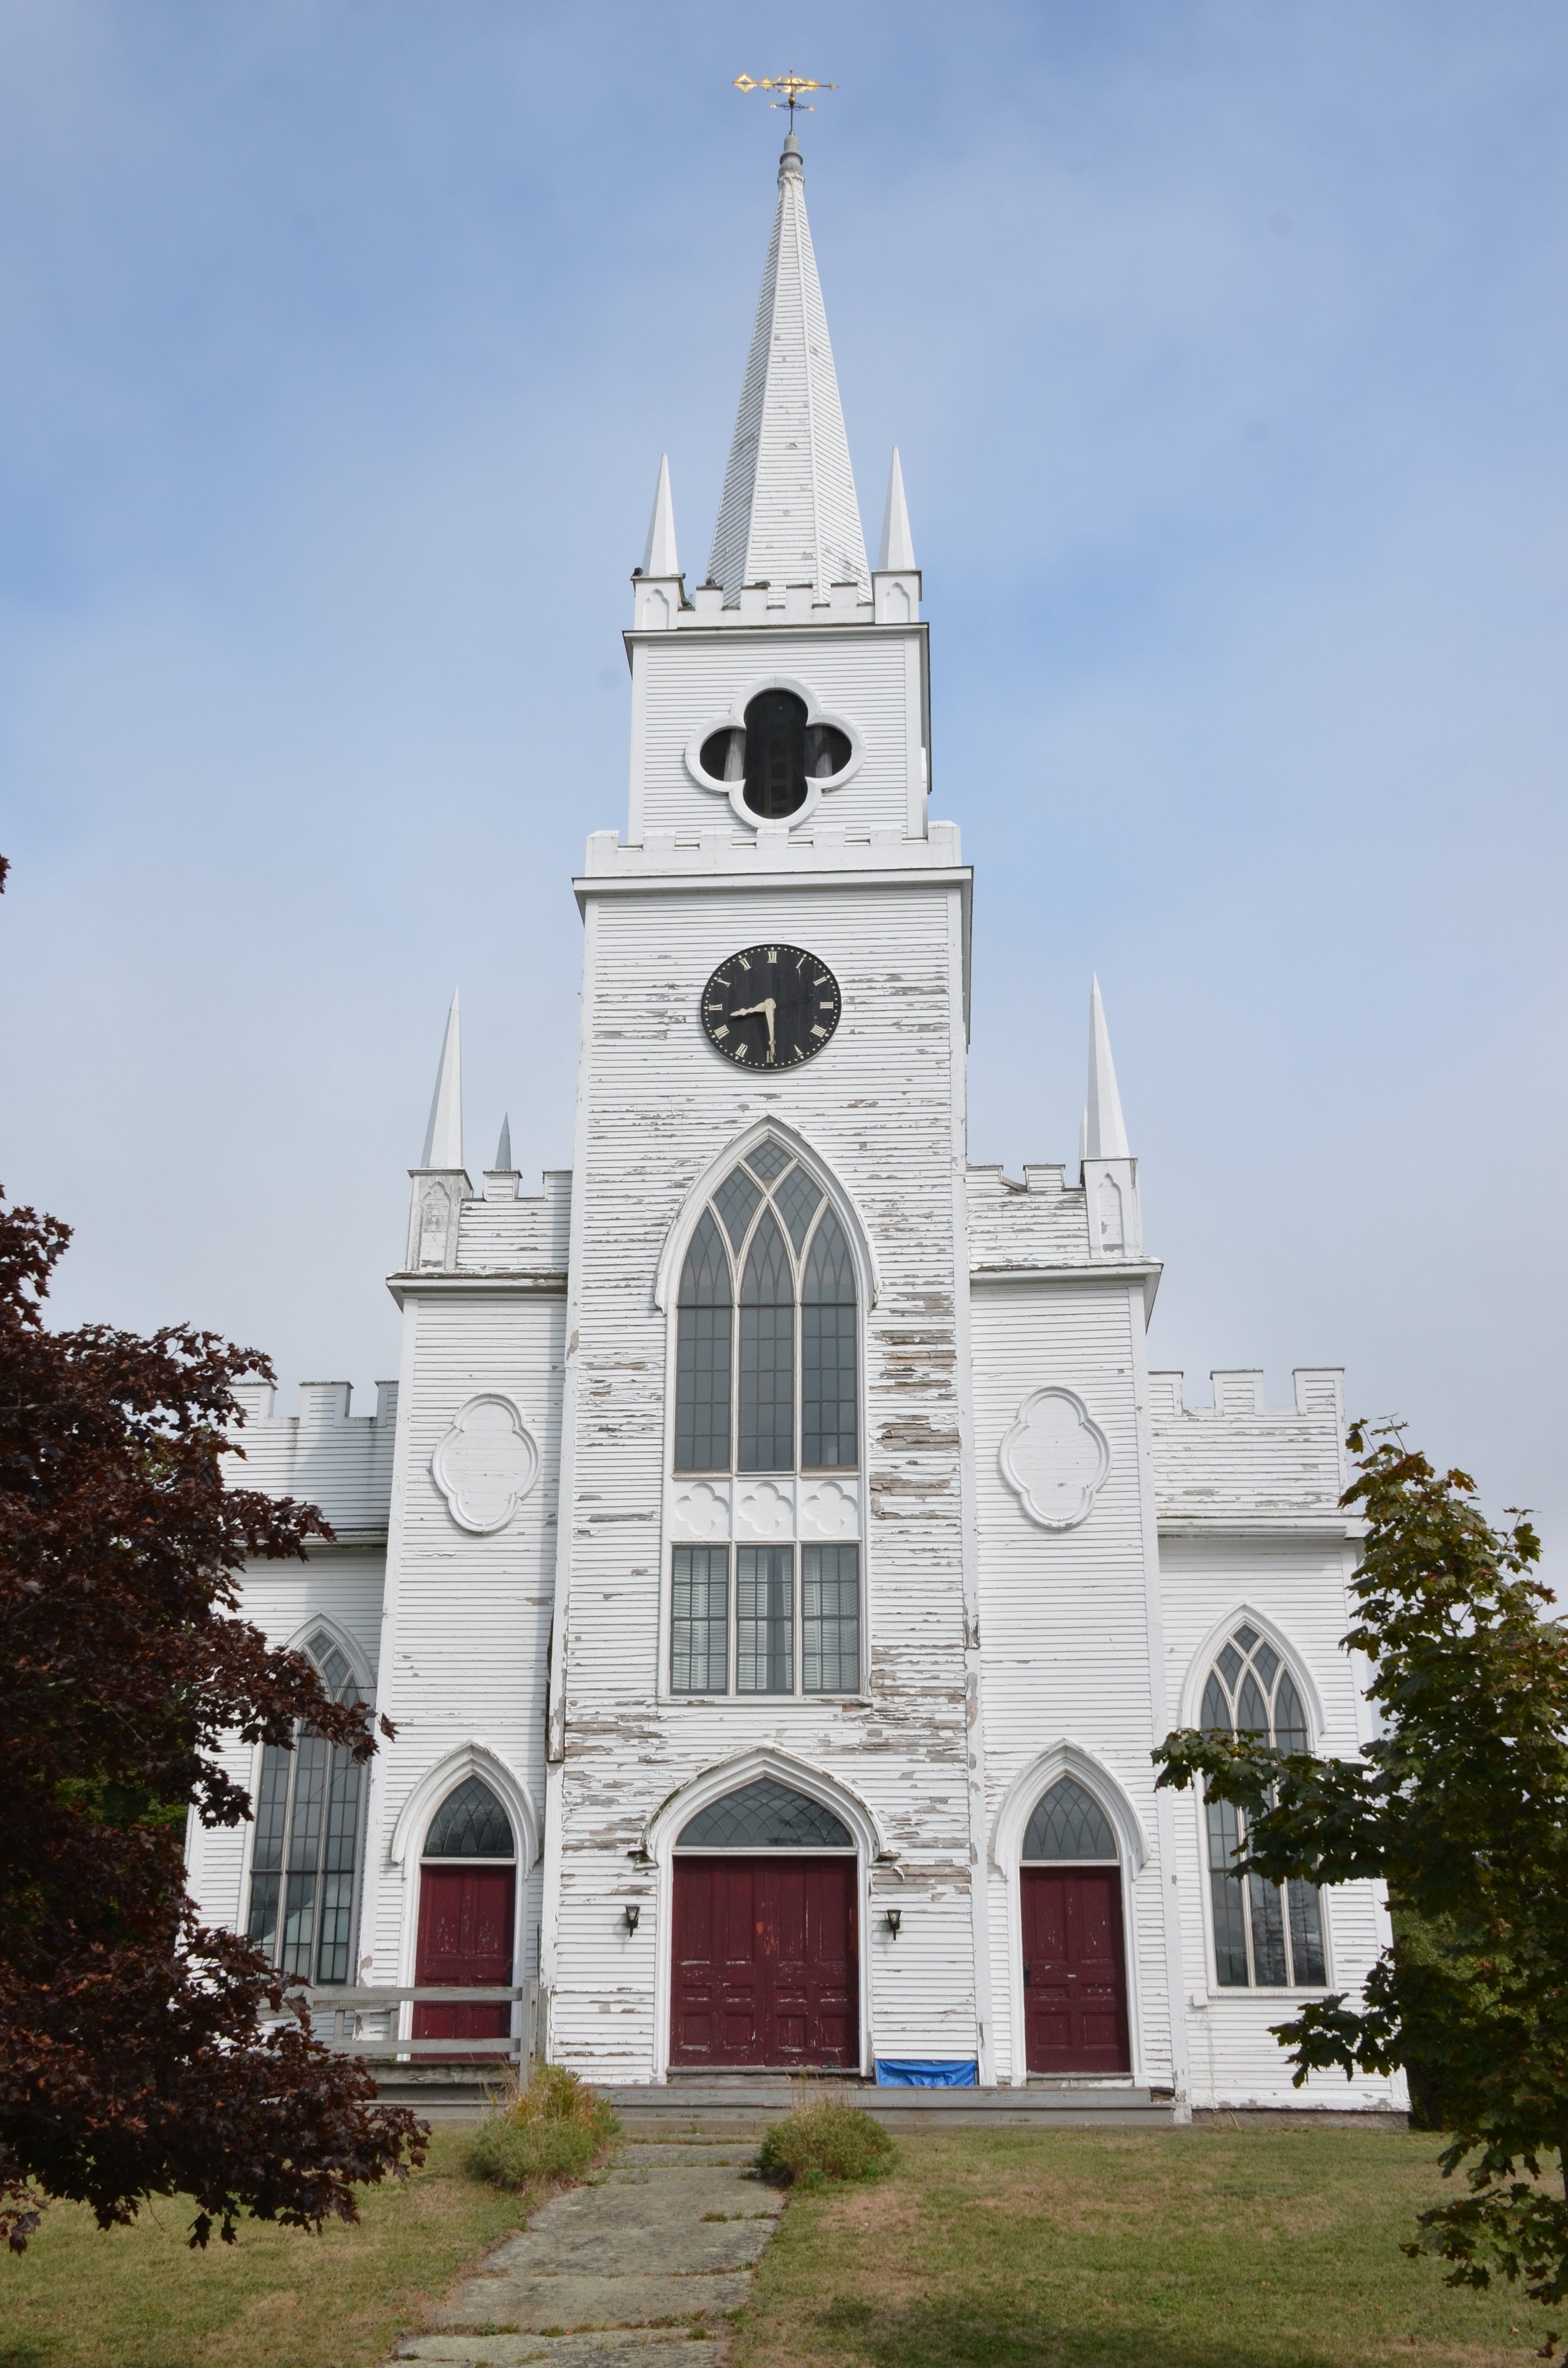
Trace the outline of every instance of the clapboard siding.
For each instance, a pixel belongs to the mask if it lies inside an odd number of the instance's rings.
[[[275,1412],[275,1391],[269,1383],[240,1383],[233,1391],[245,1417],[233,1433],[241,1453],[229,1462],[231,1485],[256,1488],[274,1497],[291,1497],[318,1506],[339,1535],[346,1539],[383,1539],[386,1533],[395,1438],[397,1386],[393,1381],[377,1383],[377,1414],[362,1417],[350,1414],[351,1384],[337,1381],[301,1383],[298,1415],[279,1417]]]
[[[649,1964],[665,1941],[652,1898],[634,1941],[614,1929],[630,1859],[658,1804],[702,1770],[766,1742],[835,1778],[873,1811],[900,1862],[900,1943],[873,1951],[870,2028],[880,2049],[974,2053],[962,1580],[965,1539],[954,1296],[963,1283],[953,1196],[962,1079],[956,1065],[953,997],[961,922],[956,890],[914,873],[851,888],[782,882],[731,900],[666,891],[591,905],[579,1141],[580,1193],[572,1263],[577,1419],[563,1600],[564,1696],[560,1923],[553,1961],[555,2043],[562,2055],[602,2077],[649,2078],[661,2055]],[[771,1114],[804,1138],[846,1195],[877,1261],[881,1294],[865,1321],[869,1526],[866,1554],[871,1684],[869,1702],[682,1702],[658,1699],[667,1318],[653,1303],[660,1258],[698,1180],[736,1136]],[[838,976],[845,1013],[835,1040],[800,1072],[751,1076],[714,1055],[697,1020],[703,981],[735,947],[776,937],[810,947]],[[612,1999],[602,1995],[606,1964],[624,1973]]]
[[[371,1893],[365,1914],[379,1980],[411,1979],[419,1833],[400,1864],[389,1855],[398,1822],[417,1788],[429,1786],[454,1755],[472,1746],[494,1756],[528,1799],[532,1833],[519,1836],[519,1972],[532,1973],[540,1910],[538,1849],[542,1830],[546,1658],[552,1601],[565,1302],[560,1289],[486,1287],[479,1280],[455,1290],[405,1277],[403,1373],[395,1494],[389,1549],[381,1705],[398,1731],[378,1758],[371,1797]],[[503,1393],[517,1406],[539,1449],[539,1477],[506,1528],[483,1536],[460,1528],[432,1474],[432,1457],[465,1402],[486,1390]],[[492,1221],[498,1204],[477,1201],[464,1203],[462,1228]],[[439,1783],[418,1818],[421,1833],[442,1795]]]
[[[776,625],[751,632],[731,628],[710,637],[687,632],[639,639],[634,647],[634,700],[642,729],[633,736],[631,840],[639,842],[651,834],[722,828],[728,837],[733,820],[729,801],[694,780],[684,759],[692,734],[740,711],[754,689],[780,679],[798,685],[820,710],[847,723],[860,741],[861,763],[844,787],[824,794],[818,812],[823,823],[851,833],[886,827],[905,831],[911,780],[920,780],[920,635],[868,627],[796,631]],[[736,833],[755,845],[755,834]]]
[[[1174,1718],[1195,1720],[1211,1647],[1245,1611],[1261,1618],[1287,1649],[1322,1713],[1314,1747],[1333,1756],[1355,1756],[1369,1735],[1369,1712],[1353,1668],[1339,1644],[1350,1622],[1346,1586],[1356,1558],[1352,1546],[1261,1537],[1165,1538],[1161,1546],[1169,1691]],[[1196,2102],[1382,2107],[1403,2104],[1403,2083],[1315,2074],[1302,2091],[1291,2090],[1287,2060],[1267,2030],[1289,2011],[1287,1993],[1223,1991],[1211,1983],[1206,1878],[1199,1804],[1192,1795],[1177,1795],[1173,1805]],[[1331,1987],[1358,1993],[1389,1932],[1380,1885],[1353,1883],[1324,1894]]]
[[[993,1827],[1003,1803],[1032,1763],[1062,1743],[1074,1745],[1114,1782],[1132,1806],[1149,1843],[1149,1857],[1129,1890],[1135,2071],[1153,2086],[1175,2087],[1165,1964],[1167,1873],[1162,1862],[1149,1752],[1164,1725],[1150,1661],[1152,1583],[1145,1519],[1147,1479],[1140,1436],[1137,1385],[1143,1305],[1139,1283],[1115,1274],[998,1283],[977,1268],[972,1291],[977,1491],[988,1803]],[[1086,1519],[1074,1529],[1052,1533],[1030,1521],[1001,1473],[1000,1446],[1027,1397],[1048,1384],[1072,1389],[1108,1439],[1109,1469]],[[1013,2049],[1020,2029],[1016,1919],[1005,1911],[1018,1873],[992,1848],[992,1978],[996,2005],[999,2074],[1022,2078]],[[1053,1256],[1062,1245],[1055,1228],[1041,1252]]]

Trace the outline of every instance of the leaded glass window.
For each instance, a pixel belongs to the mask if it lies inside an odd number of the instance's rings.
[[[1245,1849],[1245,1816],[1233,1804],[1206,1800],[1204,1809],[1218,1983],[1222,1987],[1282,1987],[1322,1985],[1327,1978],[1318,1888],[1297,1880],[1275,1885],[1256,1873],[1237,1874],[1234,1860]],[[1253,1735],[1287,1752],[1307,1752],[1311,1742],[1300,1692],[1278,1652],[1248,1624],[1241,1625],[1218,1656],[1204,1690],[1200,1721],[1204,1730]]]
[[[848,1850],[855,1847],[847,1827],[829,1808],[769,1776],[753,1781],[697,1813],[680,1831],[676,1849]]]
[[[301,1723],[290,1747],[266,1746],[257,1790],[247,1925],[248,1937],[286,1975],[310,1985],[340,1986],[349,1980],[360,1827],[362,1770],[347,1746],[335,1747]],[[304,1646],[332,1700],[355,1702],[361,1693],[347,1658],[329,1634],[319,1630]]]
[[[830,1209],[816,1224],[804,1272],[801,1314],[801,1461],[808,1468],[831,1469],[855,1465],[858,1461],[857,1312],[853,1270],[842,1233]]]
[[[794,1367],[795,1281],[782,1233],[771,1212],[765,1212],[753,1234],[743,1279],[739,1321],[738,1467],[744,1473],[778,1473],[794,1470]]]
[[[698,1222],[684,1262],[677,1301],[674,1467],[676,1474],[763,1475],[858,1474],[860,1438],[858,1307],[854,1261],[843,1226],[818,1181],[786,1145],[769,1135],[730,1169]],[[672,1548],[669,1684],[678,1693],[857,1691],[862,1681],[862,1572],[859,1543],[806,1543],[797,1541],[767,1547],[682,1545]]]
[[[711,1212],[703,1212],[683,1268],[677,1315],[676,1461],[677,1470],[698,1472],[729,1470],[731,1457],[732,1282],[729,1259]]]
[[[476,1776],[471,1776],[456,1787],[440,1804],[428,1828],[423,1853],[425,1858],[509,1860],[516,1858],[515,1843],[510,1820],[493,1790]]]
[[[1061,1777],[1037,1804],[1027,1829],[1021,1855],[1025,1863],[1115,1862],[1119,1856],[1113,1830],[1104,1810],[1084,1786],[1070,1776]]]

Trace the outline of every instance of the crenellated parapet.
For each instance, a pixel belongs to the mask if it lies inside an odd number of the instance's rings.
[[[1006,1177],[999,1166],[970,1166],[967,1178],[971,1275],[976,1281],[1021,1279],[1076,1269],[1142,1276],[1151,1304],[1159,1269],[1142,1257],[1136,1186],[1136,1161],[1126,1158],[1084,1162],[1084,1182],[1069,1188],[1062,1163],[1025,1165],[1022,1183]]]
[[[233,1393],[245,1417],[234,1433],[245,1461],[230,1463],[227,1475],[232,1486],[255,1488],[273,1497],[292,1497],[319,1506],[342,1545],[383,1544],[387,1536],[399,1385],[392,1380],[377,1383],[376,1413],[366,1417],[350,1414],[352,1385],[347,1380],[301,1383],[298,1415],[279,1416],[275,1412],[276,1392],[270,1383],[238,1383]]]
[[[1284,1407],[1265,1405],[1263,1372],[1250,1370],[1216,1371],[1211,1376],[1213,1401],[1210,1406],[1187,1406],[1180,1372],[1152,1372],[1148,1378],[1153,1464],[1159,1531],[1173,1536],[1307,1530],[1343,1537],[1359,1533],[1338,1504],[1345,1485],[1343,1376],[1339,1369],[1307,1368],[1295,1371],[1293,1404]]]
[[[520,1175],[516,1170],[485,1171],[482,1194],[466,1200],[462,1206],[454,1271],[463,1275],[526,1276],[564,1289],[568,1267],[573,1178],[571,1170],[545,1171],[538,1195],[522,1194]]]

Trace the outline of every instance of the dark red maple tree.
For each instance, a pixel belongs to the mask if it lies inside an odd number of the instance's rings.
[[[227,2241],[243,2212],[310,2228],[357,2215],[356,2189],[423,2160],[423,2126],[405,2110],[377,2107],[369,2074],[312,2041],[301,2014],[264,2025],[286,2005],[278,1977],[244,1939],[199,1925],[183,1881],[186,1819],[232,1827],[249,1816],[250,1802],[214,1757],[223,1736],[289,1746],[301,1719],[362,1759],[376,1749],[369,1712],[329,1700],[313,1668],[237,1617],[236,1573],[254,1558],[302,1558],[306,1538],[332,1534],[316,1508],[225,1483],[225,1459],[235,1456],[233,1382],[271,1373],[265,1358],[185,1326],[142,1337],[97,1325],[51,1331],[40,1307],[71,1230],[54,1218],[0,1201],[0,2228],[20,2250],[49,2197],[85,2201],[104,2226],[130,2220],[148,2195],[188,2193],[198,2205],[191,2241],[204,2245],[215,2222]]]

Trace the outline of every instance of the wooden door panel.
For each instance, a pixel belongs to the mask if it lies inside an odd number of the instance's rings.
[[[1131,2070],[1119,1869],[1023,1869],[1020,1875],[1025,1977],[1026,2063],[1028,2070],[1047,2074],[1114,2074]]]
[[[415,1980],[417,1987],[502,1987],[511,1985],[516,1873],[512,1867],[456,1865],[422,1867]],[[431,2038],[492,2038],[508,2035],[511,2011],[505,2003],[471,2005],[415,2005],[412,2035]]]
[[[676,1861],[672,1945],[672,2064],[716,2066],[852,2065],[858,2060],[856,1871],[852,1859],[794,1860],[761,1857]],[[717,2013],[703,2010],[710,1998],[721,2000]]]

